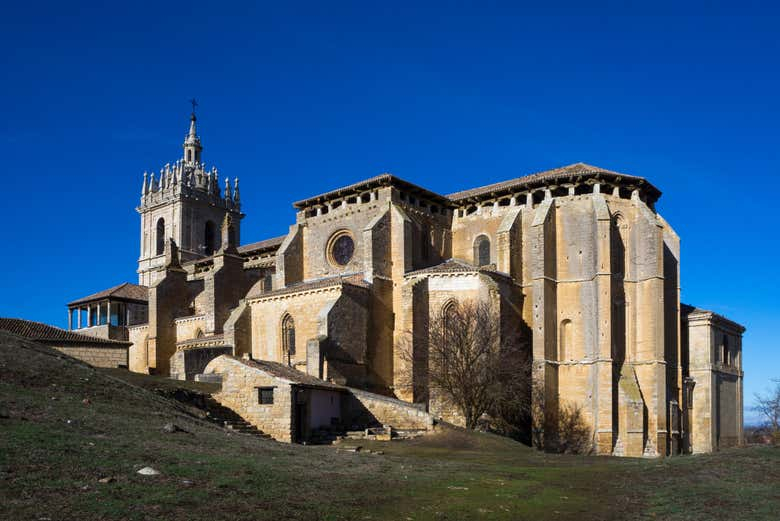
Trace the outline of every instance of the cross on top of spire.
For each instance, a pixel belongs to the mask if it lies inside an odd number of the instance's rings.
[[[184,145],[184,160],[189,163],[200,163],[201,160],[200,155],[202,148],[200,141],[200,139],[197,134],[195,109],[198,105],[197,100],[193,98],[189,100],[192,106],[192,111],[190,119],[190,125],[188,133],[185,138]]]

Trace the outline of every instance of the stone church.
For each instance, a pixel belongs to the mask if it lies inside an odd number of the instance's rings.
[[[715,450],[742,442],[742,326],[720,315],[680,303],[680,239],[654,207],[662,193],[646,179],[579,163],[443,196],[387,173],[295,202],[296,218],[285,235],[243,245],[241,241],[242,201],[237,177],[232,183],[202,161],[202,147],[193,113],[180,159],[144,176],[138,208],[141,226],[137,285],[127,283],[69,303],[69,326],[82,332],[130,342],[128,365],[132,371],[192,379],[219,355],[284,365],[314,379],[412,402],[426,401],[400,385],[400,344],[451,303],[475,299],[489,304],[502,328],[520,331],[533,362],[530,378],[544,390],[545,408],[576,404],[591,429],[594,452],[607,455],[652,456]],[[434,403],[417,403],[432,414],[457,423]],[[545,435],[551,435],[556,426],[547,421]]]

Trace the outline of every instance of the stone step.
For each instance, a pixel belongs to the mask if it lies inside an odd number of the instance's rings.
[[[239,415],[230,409],[222,405],[213,398],[209,397],[205,401],[208,420],[213,422],[233,432],[252,436],[264,439],[272,439],[272,437],[245,420]]]

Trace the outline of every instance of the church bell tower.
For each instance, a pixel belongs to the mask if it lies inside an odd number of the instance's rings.
[[[196,104],[193,99],[193,110],[190,116],[189,130],[183,144],[183,157],[172,163],[166,163],[155,178],[155,172],[144,172],[140,205],[136,208],[141,216],[140,253],[138,264],[139,285],[152,286],[161,275],[165,262],[165,245],[170,238],[178,245],[180,263],[210,256],[221,247],[220,225],[229,214],[233,224],[236,244],[240,244],[240,222],[242,218],[238,178],[231,184],[229,177],[224,179],[224,189],[220,189],[219,174],[215,166],[208,169],[202,161],[202,144],[197,132]]]

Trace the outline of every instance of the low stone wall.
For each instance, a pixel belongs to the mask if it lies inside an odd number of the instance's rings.
[[[100,338],[123,341],[128,341],[129,336],[127,328],[123,326],[117,326],[105,324],[103,325],[83,328],[76,330],[77,333],[98,338]]]
[[[99,347],[77,346],[62,346],[52,345],[53,348],[67,355],[87,363],[95,367],[114,368],[128,366],[128,349],[125,347]]]
[[[292,389],[290,385],[228,357],[221,357],[213,360],[205,369],[205,374],[216,374],[222,376],[222,386],[221,391],[213,395],[214,399],[224,406],[239,414],[242,418],[278,441],[292,442]],[[260,404],[257,387],[274,387],[273,404]]]
[[[384,425],[389,425],[396,429],[403,430],[424,430],[431,429],[433,425],[433,417],[420,406],[399,400],[348,387],[349,395],[345,395],[343,418],[347,423],[347,427],[355,426],[360,429],[373,426]]]
[[[178,350],[170,359],[170,376],[172,379],[185,380],[193,380],[196,375],[204,372],[205,368],[212,360],[221,355],[226,354],[231,354],[232,350],[231,346],[221,346],[217,347],[207,347]]]

